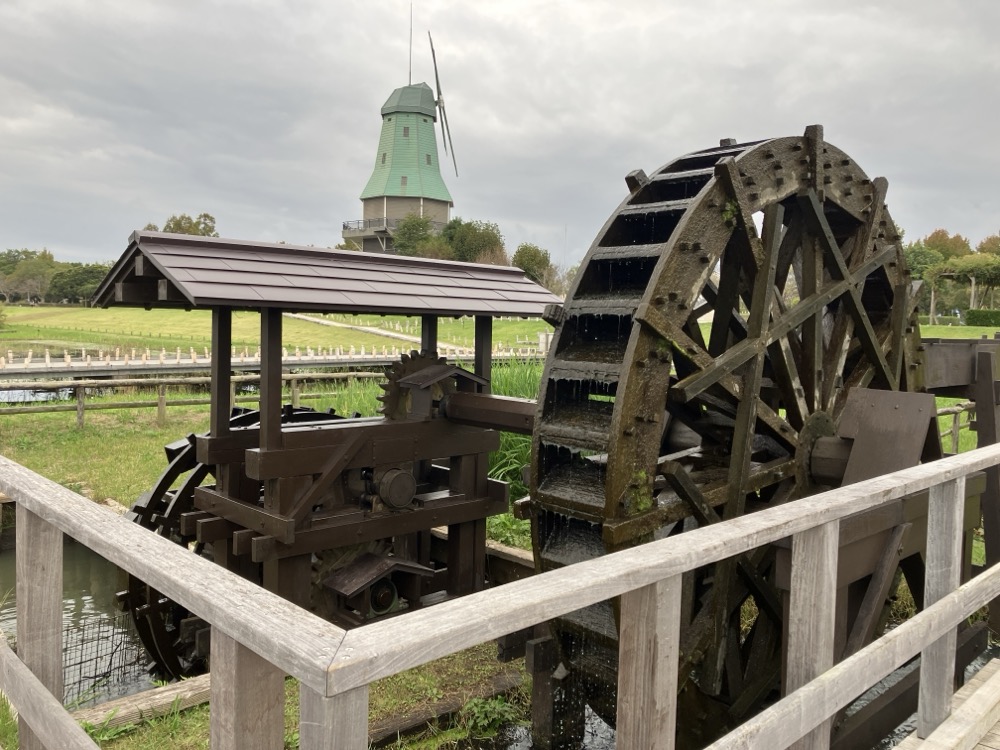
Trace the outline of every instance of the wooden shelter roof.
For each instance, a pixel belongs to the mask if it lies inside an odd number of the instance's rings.
[[[540,316],[547,304],[559,304],[563,300],[529,279],[517,268],[344,251],[206,237],[137,231],[130,236],[128,248],[95,292],[94,303],[101,306],[122,305],[149,307],[227,307],[239,309],[279,308],[290,311],[358,312],[386,314],[416,314],[502,316]]]

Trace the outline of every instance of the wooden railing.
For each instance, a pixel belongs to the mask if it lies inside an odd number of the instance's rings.
[[[186,389],[210,386],[211,377],[150,377],[145,378],[118,378],[106,380],[0,381],[4,390],[48,391],[73,391],[72,399],[59,402],[14,406],[0,406],[0,415],[61,412],[76,412],[78,428],[83,428],[85,411],[156,408],[158,425],[165,424],[167,406],[211,405],[210,396],[167,399],[167,387]],[[383,372],[351,372],[285,373],[281,380],[289,385],[289,396],[292,406],[299,407],[302,401],[326,398],[337,394],[333,392],[303,392],[302,384],[316,382],[345,381],[350,385],[357,380],[386,378]],[[88,391],[116,391],[120,389],[156,390],[156,400],[88,400]],[[259,393],[248,395],[237,395],[237,385],[260,384],[260,374],[249,375],[233,375],[230,379],[230,405],[259,403]]]
[[[212,623],[212,746],[218,748],[281,747],[284,673],[300,679],[300,744],[305,750],[326,747],[360,750],[367,747],[368,685],[374,681],[615,596],[622,597],[617,735],[618,750],[664,750],[674,746],[682,573],[791,536],[793,542],[786,697],[711,746],[744,748],[827,747],[831,718],[861,693],[921,652],[919,732],[926,735],[948,715],[954,670],[956,628],[962,620],[1000,594],[1000,564],[959,588],[965,477],[1000,462],[1000,446],[991,446],[856,484],[468,596],[345,632],[1,457],[0,490],[18,502],[17,544],[19,657],[32,676],[4,654],[1,686],[32,730],[43,734],[55,726],[22,711],[38,682],[57,690],[61,535],[67,533]],[[832,666],[839,525],[843,518],[929,489],[925,610],[841,663]],[[45,740],[49,747],[70,747],[60,734]]]

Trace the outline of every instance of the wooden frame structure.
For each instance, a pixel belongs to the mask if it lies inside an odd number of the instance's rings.
[[[511,411],[525,418],[520,431],[530,431],[535,404],[489,396],[493,316],[537,316],[560,299],[525,277],[521,269],[137,231],[124,254],[95,293],[96,304],[212,309],[211,413],[209,433],[175,449],[172,462],[151,493],[133,509],[132,519],[182,543],[197,542],[221,564],[304,606],[313,606],[342,624],[357,624],[448,596],[464,595],[484,587],[485,517],[508,510],[507,485],[487,478],[488,453],[499,446],[499,432]],[[303,414],[282,404],[282,326],[284,313],[306,311],[421,316],[421,351],[406,355],[389,371],[381,418],[356,418]],[[260,409],[255,419],[232,418],[232,311],[249,310],[260,312]],[[193,658],[173,653],[177,638],[154,589],[133,578],[126,600],[160,669],[176,678],[191,672]],[[447,365],[436,353],[439,316],[475,317],[474,372]],[[462,420],[445,418],[447,397],[454,393],[476,402]],[[366,545],[381,545],[376,555],[390,555],[399,564],[374,566],[364,562]],[[447,550],[433,547],[430,528],[448,526]],[[368,588],[380,582],[388,602],[373,606]],[[337,550],[338,573],[331,578],[322,554]],[[172,490],[187,470],[195,478]],[[181,627],[192,631],[198,624],[182,620]]]

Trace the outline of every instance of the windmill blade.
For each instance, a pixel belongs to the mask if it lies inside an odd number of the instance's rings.
[[[449,146],[451,146],[451,154],[456,176],[458,176],[457,164],[455,157],[453,143],[447,118],[443,96],[441,88],[432,36],[428,30],[428,35],[431,48],[435,79],[437,98],[436,103],[440,114],[441,128],[443,146],[446,156],[449,152]]]
[[[443,124],[442,133],[443,139],[445,135],[447,135],[447,139],[451,146],[451,155],[456,176],[458,176],[457,163],[455,159],[455,152],[448,122],[446,113],[443,102],[439,102],[439,107]],[[445,148],[446,154],[448,153],[447,148]]]
[[[434,70],[436,86],[436,91],[439,102],[442,95],[436,60],[436,57],[432,38],[430,33],[428,30],[428,34],[432,55],[432,59]]]

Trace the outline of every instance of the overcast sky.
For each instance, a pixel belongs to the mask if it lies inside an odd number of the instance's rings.
[[[1000,229],[1000,2],[996,0],[885,0],[877,3],[731,0],[595,2],[443,2],[413,2],[413,81],[434,82],[426,31],[432,31],[460,174],[443,173],[455,202],[453,216],[498,222],[511,253],[521,241],[539,243],[559,264],[576,264],[626,192],[623,176],[637,167],[650,172],[675,157],[733,136],[741,141],[799,134],[811,123],[824,124],[826,139],[850,154],[869,176],[887,176],[891,215],[912,240],[943,226],[976,242]],[[340,241],[342,221],[361,218],[359,195],[374,165],[383,103],[395,87],[407,84],[409,0],[1,0],[0,5],[0,248],[49,248],[62,260],[109,260],[119,257],[132,230],[179,213],[211,212],[223,237],[331,246]]]

